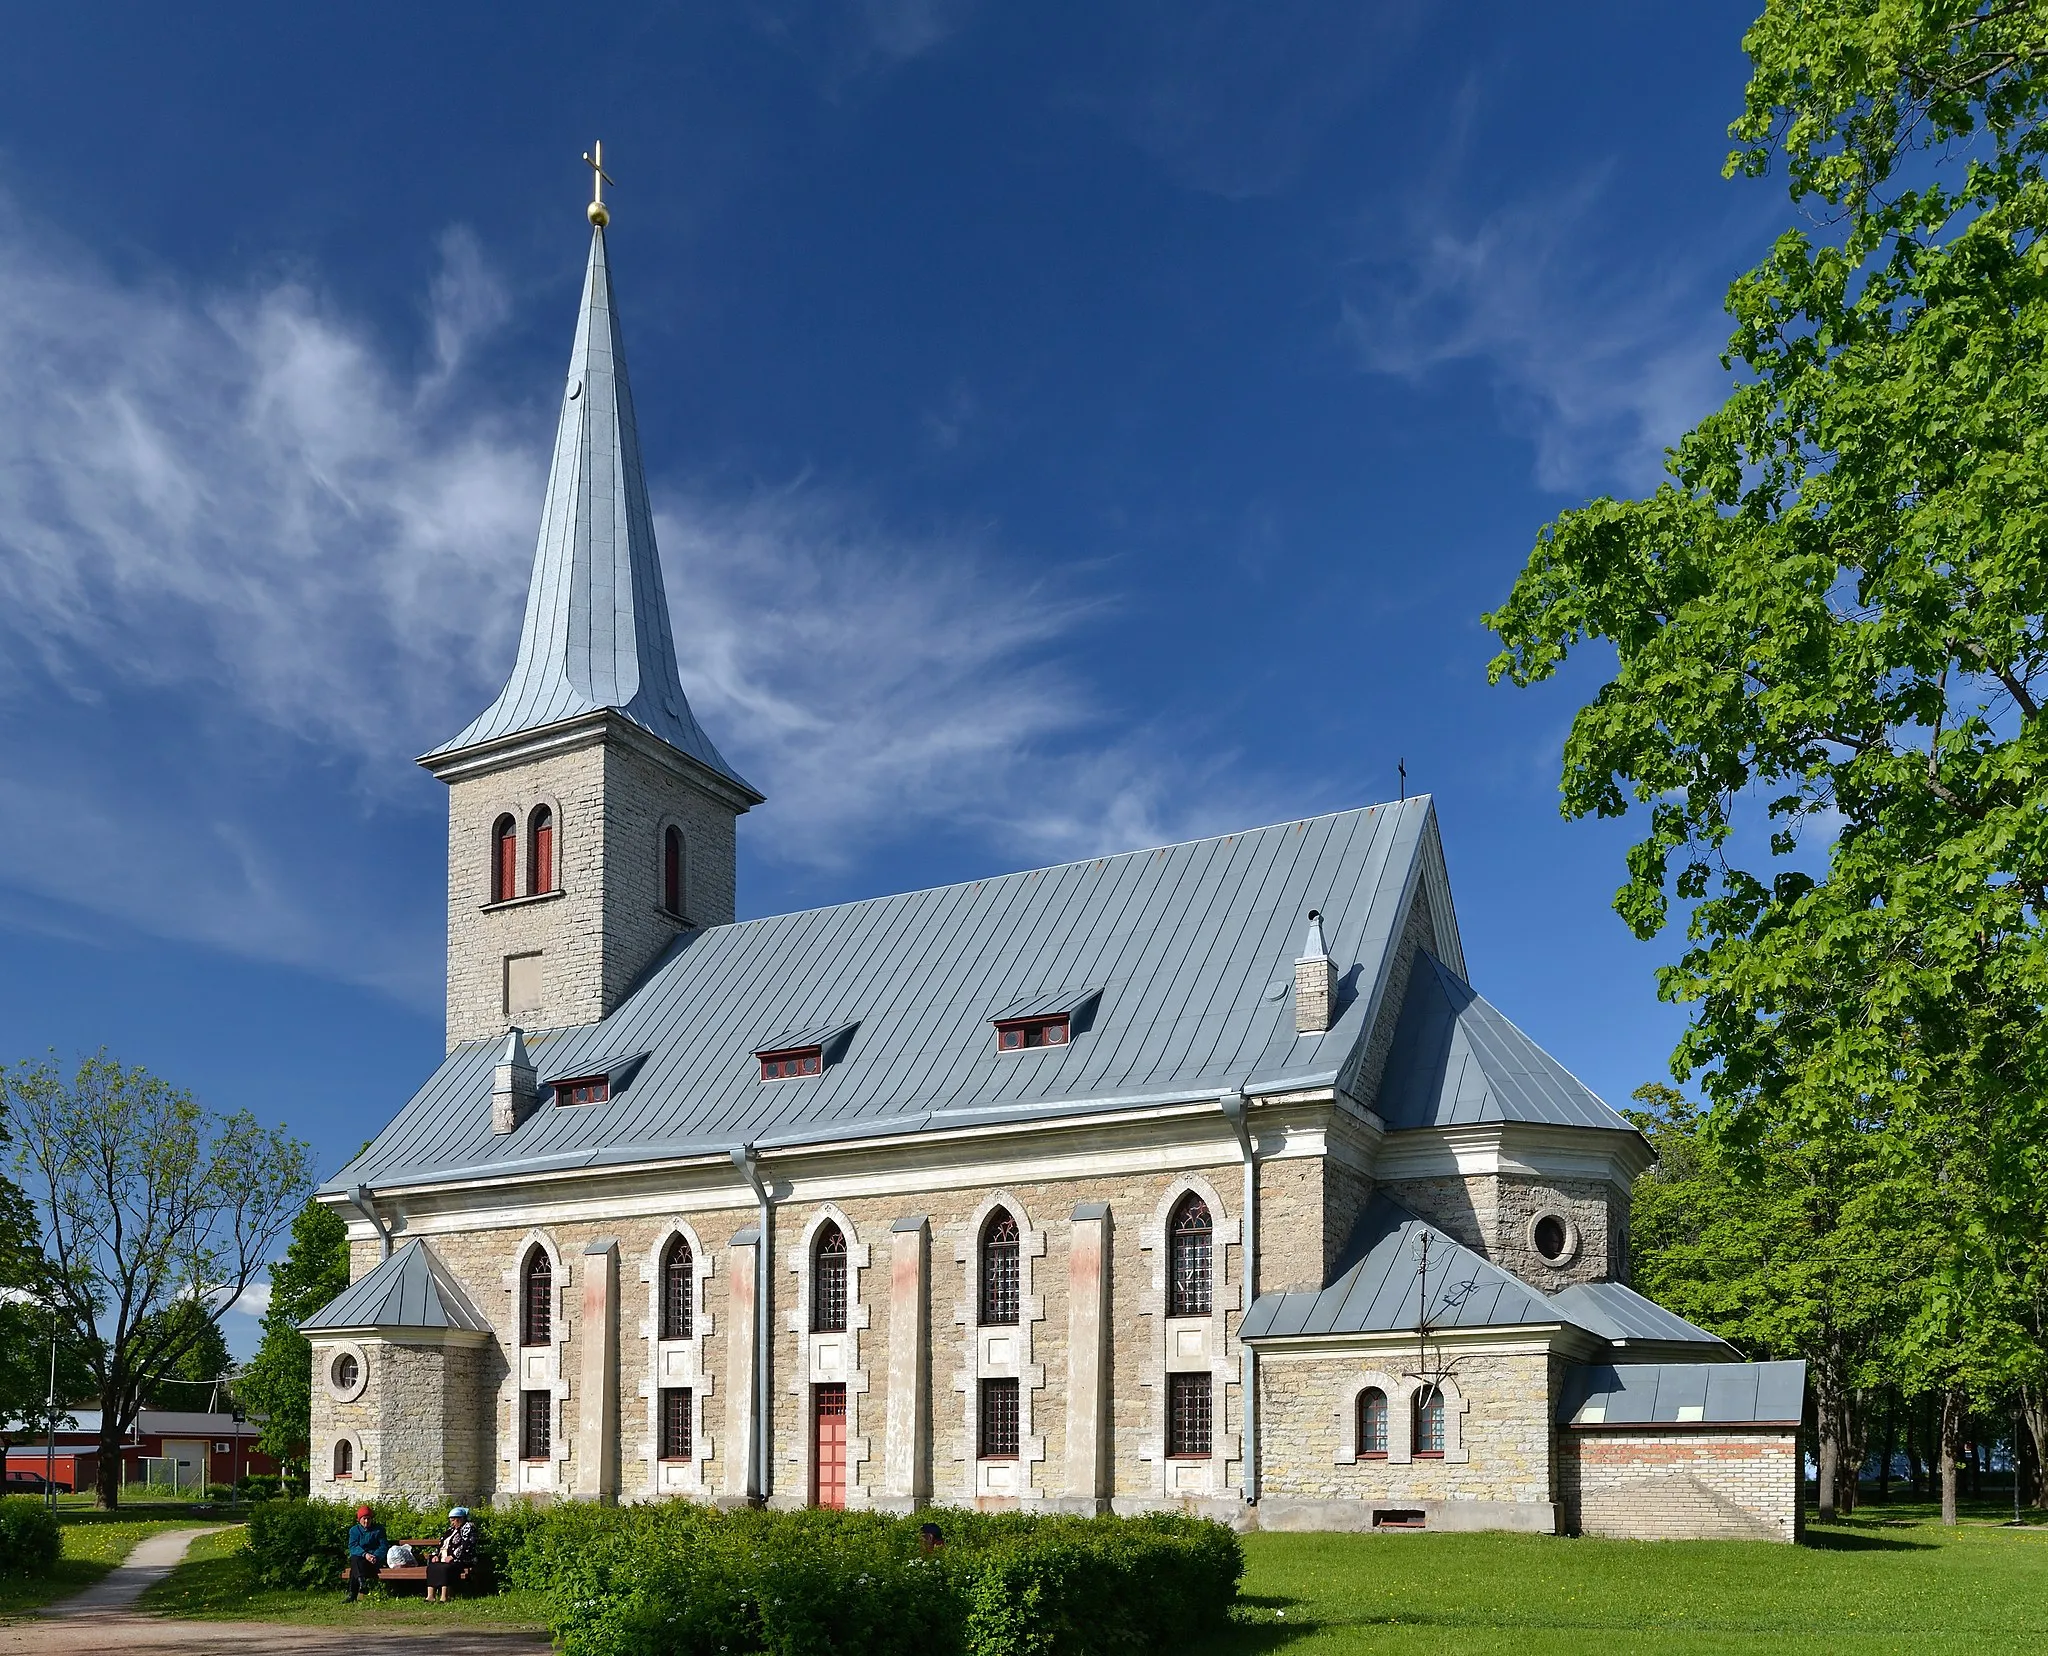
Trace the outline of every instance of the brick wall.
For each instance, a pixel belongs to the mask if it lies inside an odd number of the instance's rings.
[[[1796,1432],[1789,1430],[1569,1428],[1559,1432],[1560,1499],[1567,1527],[1584,1534],[1637,1539],[1762,1539],[1792,1542],[1800,1527],[1801,1463]]]

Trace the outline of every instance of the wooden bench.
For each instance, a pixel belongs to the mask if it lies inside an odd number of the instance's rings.
[[[424,1590],[427,1577],[427,1565],[423,1562],[415,1565],[380,1568],[376,1581],[387,1586],[417,1586]],[[422,1539],[404,1539],[392,1544],[412,1547],[424,1557],[428,1555],[437,1556],[443,1537],[437,1537]],[[345,1586],[348,1579],[348,1572],[345,1566],[340,1577]]]

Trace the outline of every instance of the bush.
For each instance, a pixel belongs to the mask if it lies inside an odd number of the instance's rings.
[[[61,1538],[56,1516],[41,1496],[0,1496],[0,1576],[45,1575],[55,1566],[61,1551]]]
[[[248,1522],[248,1543],[256,1579],[263,1586],[282,1589],[330,1589],[337,1586],[346,1568],[346,1537],[355,1517],[353,1504],[328,1501],[272,1500],[253,1507]],[[445,1526],[445,1511],[439,1508],[429,1511],[402,1500],[370,1498],[369,1502],[392,1541],[440,1534]]]
[[[241,1498],[251,1501],[262,1501],[276,1498],[282,1492],[283,1478],[273,1474],[245,1474],[234,1484],[235,1491]]]

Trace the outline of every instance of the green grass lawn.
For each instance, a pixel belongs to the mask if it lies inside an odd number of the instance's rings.
[[[2048,1532],[1999,1528],[1997,1505],[1987,1502],[1954,1531],[1942,1530],[1926,1505],[1864,1507],[1849,1522],[1809,1530],[1806,1546],[1755,1543],[1634,1543],[1517,1535],[1253,1535],[1246,1537],[1247,1570],[1237,1628],[1204,1656],[1466,1653],[1511,1651],[1516,1656],[1793,1650],[1943,1653],[2048,1650]]]
[[[133,1546],[147,1535],[190,1525],[191,1518],[138,1518],[123,1514],[101,1514],[94,1512],[60,1512],[63,1552],[56,1568],[48,1578],[0,1578],[0,1615],[22,1614],[85,1589],[119,1563]]]
[[[339,1580],[330,1591],[282,1591],[261,1587],[254,1579],[244,1530],[235,1526],[197,1540],[183,1564],[145,1594],[140,1608],[153,1613],[189,1619],[245,1619],[322,1625],[334,1624],[383,1626],[428,1623],[488,1624],[501,1627],[545,1630],[545,1607],[538,1595],[520,1591],[428,1604],[417,1590],[405,1594],[377,1592],[350,1606]]]

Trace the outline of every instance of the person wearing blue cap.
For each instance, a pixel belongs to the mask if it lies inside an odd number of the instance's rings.
[[[458,1505],[450,1510],[448,1531],[438,1546],[438,1556],[427,1564],[426,1595],[428,1600],[449,1601],[453,1585],[465,1581],[474,1570],[479,1556],[479,1536],[475,1520],[467,1507]]]

